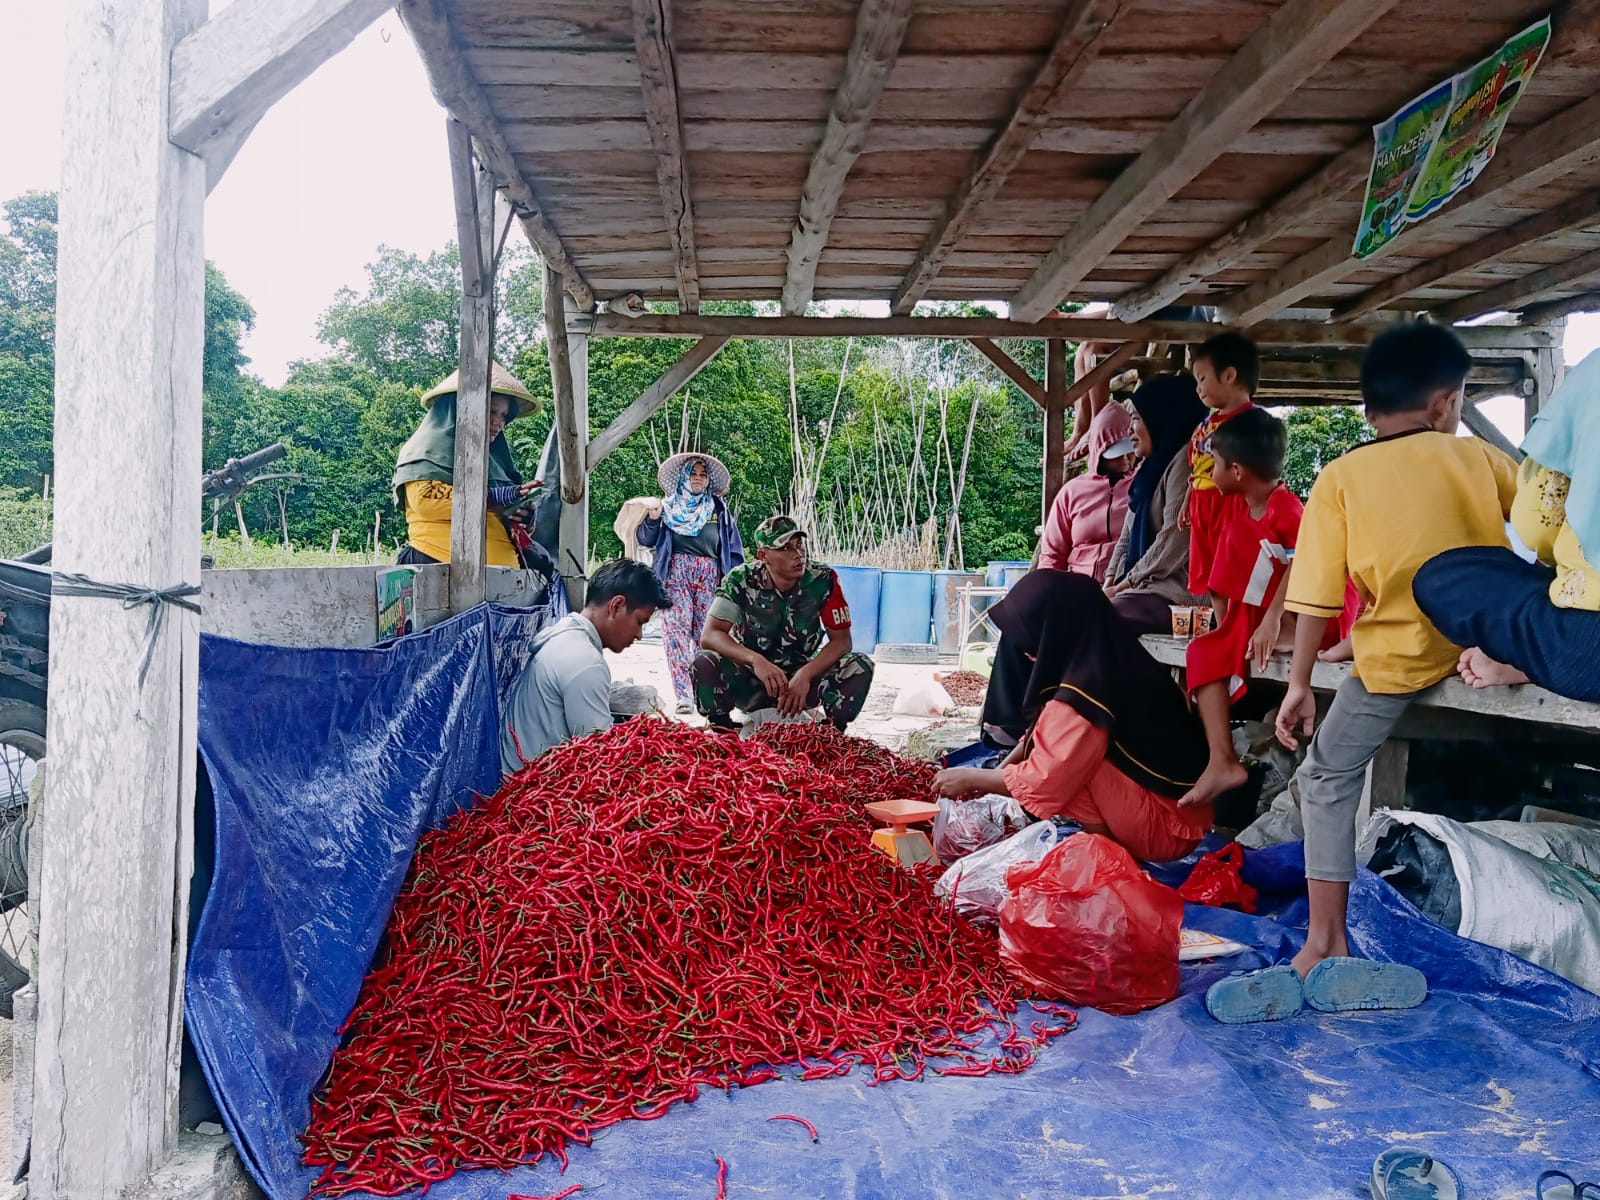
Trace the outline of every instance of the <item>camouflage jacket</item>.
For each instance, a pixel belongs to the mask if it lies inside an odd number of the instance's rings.
[[[711,616],[730,621],[735,639],[781,667],[792,670],[814,657],[823,643],[825,630],[848,629],[852,620],[834,569],[818,563],[809,563],[799,581],[787,592],[780,592],[773,583],[765,565],[758,560],[734,568],[724,578],[709,611]]]

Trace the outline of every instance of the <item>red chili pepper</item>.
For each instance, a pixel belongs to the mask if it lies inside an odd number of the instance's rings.
[[[715,1200],[726,1200],[727,1190],[727,1181],[728,1165],[724,1159],[719,1156],[715,1160],[718,1168],[716,1178],[717,1190],[715,1194]]]
[[[805,1118],[785,1113],[767,1118],[768,1122],[782,1120],[798,1123],[806,1129],[813,1143],[819,1143],[819,1137],[815,1125]]]
[[[1018,997],[994,944],[931,895],[932,872],[907,872],[870,847],[862,800],[926,797],[933,770],[827,727],[769,726],[746,742],[647,718],[566,743],[516,772],[497,793],[455,813],[420,841],[376,960],[351,1013],[304,1138],[306,1163],[321,1168],[312,1191],[330,1197],[361,1191],[393,1195],[477,1166],[508,1169],[553,1155],[565,1165],[567,1148],[630,1116],[651,1120],[709,1087],[755,1086],[778,1078],[822,1079],[861,1069],[870,1085],[920,1078],[927,1069],[954,1075],[1024,1070],[1040,1046],[1073,1026],[1072,1011],[1038,1004],[1018,1028]]]
[[[512,1193],[507,1195],[507,1200],[562,1200],[583,1190],[583,1185],[574,1184],[557,1193],[545,1196],[535,1196]]]

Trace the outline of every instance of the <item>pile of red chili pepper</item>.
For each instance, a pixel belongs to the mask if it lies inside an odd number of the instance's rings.
[[[647,717],[559,746],[509,779],[500,791],[423,838],[324,1085],[313,1098],[304,1161],[323,1168],[312,1194],[395,1193],[445,1178],[459,1168],[531,1164],[624,1118],[654,1118],[706,1087],[748,1086],[784,1077],[810,1080],[867,1068],[871,1081],[1023,1070],[1040,1044],[1072,1027],[1070,1010],[1018,1029],[1016,994],[993,943],[932,897],[930,877],[905,871],[870,846],[859,793],[881,798],[917,783],[926,796],[925,769],[832,730],[774,727],[749,742]]]

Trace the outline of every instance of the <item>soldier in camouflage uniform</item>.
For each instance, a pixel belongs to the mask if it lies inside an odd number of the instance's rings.
[[[860,713],[870,687],[875,664],[867,655],[851,652],[850,613],[833,569],[807,560],[806,536],[791,516],[774,516],[759,524],[753,536],[757,559],[728,571],[715,596],[692,670],[697,708],[713,725],[732,726],[731,709],[747,712],[773,707],[786,716],[820,704],[827,718],[842,730]]]

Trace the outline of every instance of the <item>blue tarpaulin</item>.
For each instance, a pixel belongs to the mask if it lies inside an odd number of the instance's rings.
[[[1205,1015],[1200,994],[1221,973],[1283,959],[1297,946],[1305,902],[1280,894],[1267,918],[1190,906],[1186,923],[1250,944],[1251,955],[1185,969],[1178,1001],[1132,1018],[1082,1011],[1079,1029],[1047,1046],[1024,1074],[868,1085],[862,1075],[803,1083],[788,1079],[676,1106],[661,1120],[622,1122],[575,1151],[565,1177],[552,1161],[514,1172],[464,1171],[429,1193],[447,1200],[503,1200],[509,1193],[548,1194],[576,1182],[614,1197],[712,1197],[718,1154],[729,1162],[729,1195],[852,1198],[1362,1195],[1373,1156],[1392,1143],[1421,1145],[1453,1165],[1470,1196],[1531,1195],[1534,1176],[1550,1165],[1594,1175],[1600,1152],[1600,998],[1502,951],[1464,940],[1430,922],[1379,880],[1367,874],[1354,887],[1351,928],[1361,953],[1417,964],[1433,985],[1429,1001],[1413,1012],[1307,1016],[1258,1027],[1222,1027]],[[188,961],[187,1010],[192,1042],[246,1165],[272,1200],[303,1197],[316,1173],[298,1163],[311,1092],[325,1071],[421,832],[498,782],[498,700],[525,660],[530,636],[549,615],[486,607],[384,647],[365,650],[286,649],[207,638],[202,651],[200,745],[216,802],[216,869]],[[1284,891],[1297,877],[1291,848],[1251,859],[1256,881]],[[780,1111],[808,1117],[822,1134],[817,1145],[792,1123],[766,1121]]]

